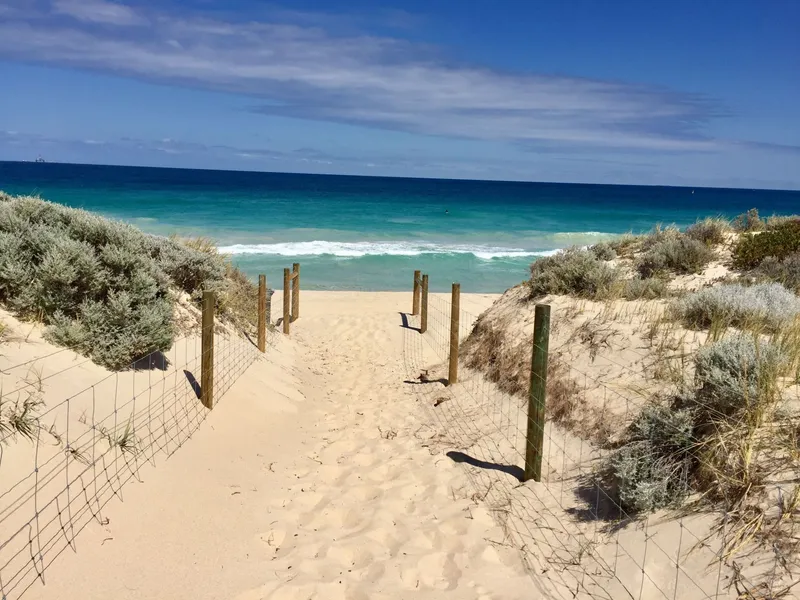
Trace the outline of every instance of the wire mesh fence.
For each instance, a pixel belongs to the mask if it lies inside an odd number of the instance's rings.
[[[760,514],[738,507],[711,505],[692,489],[686,466],[708,459],[697,445],[688,445],[684,459],[665,465],[672,469],[669,486],[651,492],[675,495],[670,509],[636,511],[621,498],[617,479],[608,471],[625,437],[672,375],[705,340],[702,334],[675,336],[659,317],[658,308],[644,302],[622,308],[575,302],[555,307],[552,324],[553,334],[546,374],[531,373],[533,345],[533,312],[522,299],[506,296],[483,316],[462,308],[459,312],[460,361],[457,384],[447,386],[452,316],[449,295],[431,294],[428,300],[426,334],[418,333],[420,316],[409,315],[403,350],[407,373],[428,412],[430,427],[424,444],[436,451],[449,447],[448,457],[465,465],[475,500],[484,501],[502,526],[508,543],[518,547],[543,597],[632,599],[735,598],[759,599],[796,597],[798,538],[792,526],[779,537],[774,526],[798,521],[797,480],[784,480],[773,487],[774,510]],[[538,377],[547,391],[547,416],[543,431],[541,482],[524,481],[528,436],[528,391]],[[647,411],[662,438],[672,439],[686,433],[672,414]],[[603,339],[612,323],[621,323],[619,330]],[[662,330],[651,332],[655,322]]]
[[[21,344],[19,354],[34,353],[20,361],[0,360],[3,427],[0,436],[0,597],[4,600],[19,598],[36,582],[46,583],[47,568],[67,549],[76,550],[76,537],[91,523],[105,524],[104,508],[115,497],[122,499],[124,485],[132,479],[139,479],[141,467],[167,459],[187,442],[209,414],[200,401],[201,338],[199,334],[187,334],[175,340],[169,351],[148,353],[120,372],[107,373],[84,358],[64,349],[35,357],[34,344]],[[214,326],[213,393],[216,404],[253,362],[263,356],[248,335],[218,321]],[[267,349],[273,347],[275,332],[269,331]]]

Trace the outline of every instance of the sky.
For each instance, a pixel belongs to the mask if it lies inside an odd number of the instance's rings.
[[[308,0],[278,3],[249,0],[0,0],[0,160],[32,160],[41,154],[47,161],[318,173],[571,182],[800,189],[800,0],[659,1],[533,0],[425,0]]]

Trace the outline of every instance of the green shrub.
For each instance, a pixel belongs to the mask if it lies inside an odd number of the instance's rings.
[[[680,274],[700,273],[715,256],[713,251],[703,243],[683,235],[666,237],[655,243],[638,259],[636,267],[641,277],[646,278],[671,271]]]
[[[609,261],[613,260],[617,258],[617,254],[613,247],[607,242],[601,242],[590,247],[589,250],[599,259],[603,261]]]
[[[777,225],[772,229],[757,234],[741,237],[733,249],[733,262],[735,267],[741,269],[751,269],[757,267],[766,257],[774,257],[778,260],[782,260],[792,254],[800,251],[800,220],[787,220]]]
[[[176,241],[149,235],[129,225],[32,197],[12,197],[2,193],[0,197],[0,301],[21,317],[39,319],[47,325],[46,336],[53,342],[70,347],[90,357],[99,364],[115,369],[123,368],[150,352],[170,348],[173,337],[173,300],[170,289],[174,287],[192,294],[204,287],[223,286],[227,265],[221,256],[188,247]]]
[[[698,241],[710,247],[724,243],[726,239],[726,234],[730,229],[730,225],[726,220],[719,218],[706,218],[688,227],[685,232],[685,236]]]
[[[642,251],[647,251],[653,247],[663,242],[677,239],[683,237],[682,233],[675,225],[663,226],[659,224],[646,234],[640,237]]]
[[[539,259],[531,264],[531,278],[529,282],[531,297],[541,297],[549,294],[568,295],[597,300],[610,297],[621,280],[621,272],[598,259],[595,254],[587,250],[571,248],[552,256]]]
[[[730,415],[750,405],[754,405],[773,394],[779,374],[786,363],[786,358],[780,348],[767,342],[758,342],[755,336],[738,333],[709,344],[701,348],[695,357],[695,375],[697,390],[697,409],[710,415],[707,421],[718,419],[720,415]]]
[[[650,278],[644,279],[636,278],[625,281],[622,294],[626,300],[651,300],[667,296],[669,292],[667,282],[662,279],[656,278]]]
[[[773,281],[781,284],[787,288],[796,292],[800,291],[800,252],[796,252],[781,260],[775,257],[766,257],[751,274],[756,280],[765,281]]]
[[[792,215],[773,215],[767,218],[765,222],[765,227],[767,230],[776,228],[790,221],[795,221],[800,220],[800,215],[794,214]]]
[[[608,242],[606,242],[611,249],[615,252],[617,256],[629,256],[642,241],[642,236],[635,235],[631,233],[626,233]]]
[[[687,326],[692,328],[761,327],[771,331],[777,331],[800,314],[800,298],[776,282],[751,286],[743,286],[739,284],[720,285],[699,290],[676,300],[671,306],[671,312]]]
[[[613,476],[618,502],[626,510],[632,513],[653,511],[661,508],[680,505],[694,489],[713,499],[735,500],[752,489],[753,462],[747,454],[752,447],[753,433],[778,396],[778,379],[787,364],[784,353],[776,346],[765,342],[759,343],[754,335],[735,334],[709,344],[701,349],[695,358],[695,387],[679,394],[666,403],[658,402],[646,406],[626,431],[620,446],[604,464]]]
[[[646,407],[628,429],[625,442],[611,457],[611,467],[620,504],[624,509],[632,513],[649,512],[665,507],[679,505],[689,493],[689,479],[693,466],[692,450],[695,443],[694,434],[694,414],[689,410],[676,410],[668,406],[654,404]]]
[[[731,226],[735,231],[743,233],[755,232],[764,230],[767,224],[760,218],[758,210],[756,208],[752,208],[745,213],[739,215],[731,222]]]

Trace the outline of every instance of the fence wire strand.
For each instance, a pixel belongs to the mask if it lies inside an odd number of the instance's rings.
[[[201,343],[199,334],[177,338],[167,352],[152,352],[131,364],[127,370],[112,373],[83,388],[73,390],[62,402],[49,402],[31,423],[29,433],[11,429],[0,438],[0,600],[17,599],[38,582],[45,583],[48,568],[67,548],[77,552],[75,540],[89,523],[105,524],[104,508],[115,498],[122,498],[124,486],[133,479],[139,480],[142,465],[154,466],[180,449],[202,424],[209,412],[200,402]],[[68,351],[61,350],[0,369],[6,391],[1,392],[4,405],[29,401],[38,406],[50,395],[45,386],[56,384],[67,389],[75,388],[73,371],[91,361],[78,357],[61,370],[44,373],[45,360]],[[214,406],[224,399],[234,382],[262,355],[248,336],[228,326],[216,323],[214,335]],[[274,344],[277,332],[267,330],[267,353]]]
[[[603,468],[611,450],[596,445],[589,436],[577,435],[547,418],[543,433],[542,482],[524,482],[528,413],[527,390],[504,390],[482,373],[470,368],[470,358],[463,353],[479,316],[460,309],[459,332],[461,351],[457,384],[447,385],[447,363],[450,351],[451,304],[448,294],[429,294],[427,310],[427,333],[419,334],[420,316],[408,315],[402,350],[407,373],[429,416],[430,430],[424,444],[434,450],[453,448],[448,454],[455,462],[464,463],[473,492],[472,499],[484,502],[503,528],[507,542],[519,549],[542,595],[555,598],[662,598],[669,600],[696,598],[771,598],[776,577],[769,579],[770,595],[763,594],[764,584],[755,585],[735,563],[726,563],[722,556],[730,543],[727,513],[720,535],[711,537],[708,514],[673,513],[660,519],[630,515],[619,503],[611,482],[605,478]],[[619,432],[631,423],[644,404],[640,394],[613,385],[609,373],[587,372],[568,360],[561,360],[562,377],[573,385],[571,392],[581,407],[593,407],[602,423],[613,420]],[[520,329],[512,344],[525,343],[528,360],[493,367],[520,371],[513,374],[531,379],[530,357],[534,351],[532,338]],[[603,353],[597,364],[607,364],[612,375],[642,375],[618,358]],[[484,368],[501,359],[491,353],[478,358]],[[780,569],[776,553],[771,563],[760,568],[775,573]],[[630,355],[644,362],[649,356],[636,348]],[[517,307],[498,319],[519,319]],[[550,348],[551,361],[561,357]],[[663,427],[676,427],[666,420]],[[689,480],[684,478],[687,496]]]

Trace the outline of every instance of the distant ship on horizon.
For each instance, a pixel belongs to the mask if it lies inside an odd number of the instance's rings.
[[[40,154],[35,161],[37,163],[44,163],[46,162]]]

